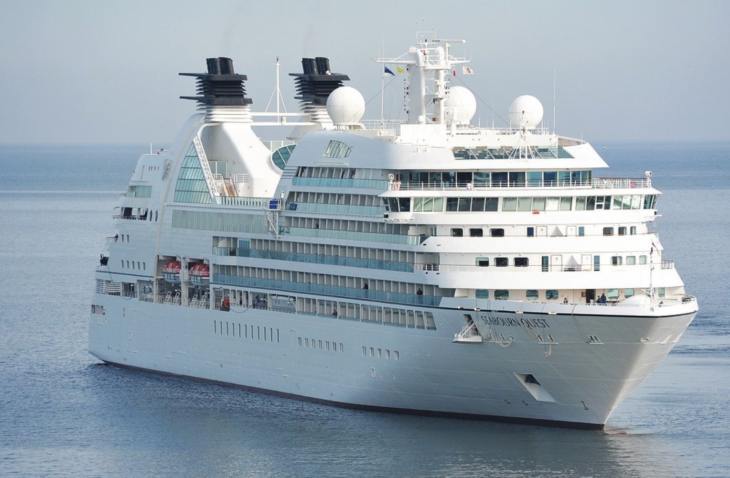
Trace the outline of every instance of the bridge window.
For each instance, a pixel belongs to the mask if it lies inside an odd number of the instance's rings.
[[[328,144],[324,151],[323,156],[330,158],[345,158],[349,156],[351,152],[351,148],[344,143],[337,141],[331,140]]]

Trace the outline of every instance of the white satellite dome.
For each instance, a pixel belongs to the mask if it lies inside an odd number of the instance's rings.
[[[471,120],[475,115],[477,106],[474,94],[467,88],[459,86],[453,86],[448,90],[448,94],[444,103],[446,110],[447,123],[465,124],[469,124]]]
[[[341,125],[358,124],[365,111],[365,100],[359,91],[352,87],[344,86],[336,89],[329,95],[326,106],[328,113],[334,124]]]
[[[525,127],[527,129],[534,129],[542,120],[544,112],[542,104],[536,97],[529,95],[523,95],[514,100],[509,109],[510,120],[513,126]]]

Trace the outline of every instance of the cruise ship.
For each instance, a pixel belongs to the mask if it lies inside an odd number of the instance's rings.
[[[399,57],[377,59],[390,81],[402,82],[404,120],[362,120],[366,104],[345,73],[332,73],[329,58],[303,58],[301,72],[292,73],[300,109],[296,113],[255,112],[245,90],[247,76],[235,72],[231,58],[209,58],[204,73],[180,73],[197,81],[196,110],[169,148],[141,156],[114,213],[114,226],[96,268],[89,326],[89,352],[105,363],[217,383],[321,403],[361,409],[602,429],[615,409],[669,354],[699,310],[651,227],[658,216],[658,196],[649,170],[632,178],[615,178],[603,173],[608,166],[588,142],[558,135],[543,125],[544,108],[535,96],[519,96],[509,108],[509,125],[501,128],[475,126],[476,96],[466,87],[453,84],[470,70],[466,59],[453,53],[464,41],[437,38],[432,32],[418,34],[415,45]],[[275,142],[260,139],[262,127],[281,132]]]

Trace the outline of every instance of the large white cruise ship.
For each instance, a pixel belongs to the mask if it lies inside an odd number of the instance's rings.
[[[560,136],[542,127],[543,107],[535,97],[522,95],[511,104],[509,129],[473,126],[476,98],[466,87],[450,85],[457,68],[469,71],[451,51],[460,40],[439,40],[431,33],[418,35],[417,45],[400,57],[377,60],[406,79],[406,121],[361,121],[366,103],[356,89],[342,85],[349,77],[331,72],[328,58],[302,59],[303,72],[294,74],[301,109],[300,113],[254,113],[245,92],[246,75],[235,74],[230,58],[208,58],[206,73],[182,74],[197,78],[197,108],[169,149],[142,156],[114,213],[116,230],[108,239],[97,270],[89,327],[89,352],[106,363],[203,380],[346,407],[602,429],[616,407],[653,371],[678,341],[699,309],[649,225],[656,219],[658,191],[652,186],[651,171],[638,178],[606,178],[596,173],[607,165],[587,142]],[[283,131],[280,141],[263,141],[255,134],[259,125]]]

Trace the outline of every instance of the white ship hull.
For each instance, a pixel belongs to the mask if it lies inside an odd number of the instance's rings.
[[[430,330],[361,322],[342,319],[234,307],[228,312],[191,308],[133,301],[98,295],[95,300],[105,305],[106,314],[93,316],[90,325],[90,352],[107,363],[255,389],[283,395],[350,407],[415,413],[479,417],[511,421],[523,421],[588,428],[602,428],[617,405],[662,361],[694,318],[693,305],[672,307],[676,313],[666,317],[629,317],[598,315],[518,314],[506,312],[471,312],[496,324],[488,327],[483,319],[478,321],[484,342],[476,345],[455,343],[452,332],[463,326],[463,310],[434,310],[438,330]],[[529,373],[539,380],[538,390],[529,391],[522,378]],[[320,348],[319,340],[336,343],[337,351]],[[299,346],[299,337],[315,340],[316,347]],[[583,306],[599,312],[610,308]],[[598,338],[599,342],[591,343],[590,335]]]

